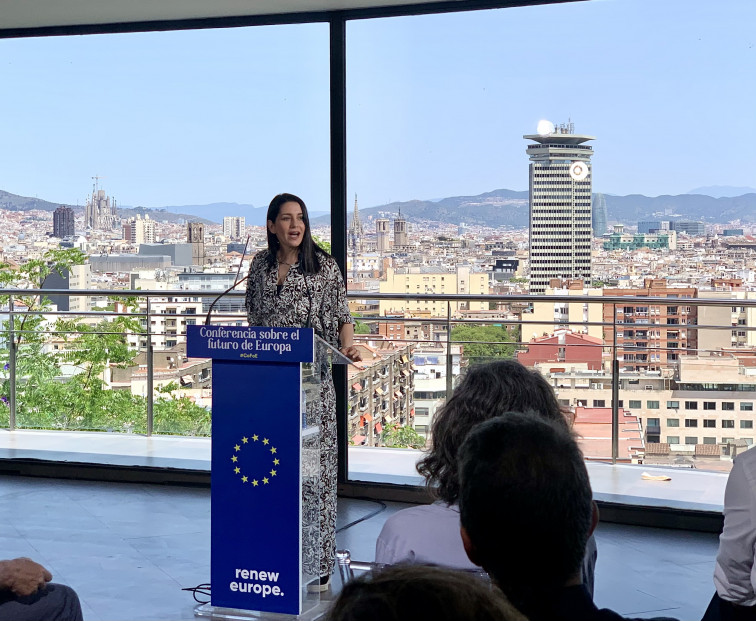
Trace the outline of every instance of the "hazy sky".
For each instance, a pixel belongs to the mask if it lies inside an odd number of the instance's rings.
[[[366,207],[393,201],[479,193],[499,188],[526,190],[528,163],[522,134],[533,133],[538,119],[575,123],[576,132],[595,136],[594,191],[613,193],[678,194],[703,185],[756,186],[756,3],[751,0],[595,0],[562,5],[350,22],[347,31],[348,111],[348,190]],[[0,189],[53,201],[83,204],[96,174],[102,176],[101,185],[122,204],[155,207],[228,201],[264,205],[280,190],[300,193],[313,210],[329,209],[328,30],[323,24],[204,31],[65,37],[0,41]]]

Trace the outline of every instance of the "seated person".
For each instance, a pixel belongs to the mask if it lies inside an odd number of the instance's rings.
[[[756,567],[754,563],[756,552],[756,450],[749,450],[736,456],[726,487],[724,505],[724,524],[714,572],[714,582],[719,600],[716,604],[719,610],[717,617],[724,619],[756,618]]]
[[[581,582],[581,569],[587,540],[598,522],[598,512],[595,505],[583,456],[573,436],[561,424],[528,414],[509,413],[481,424],[471,432],[459,452],[459,506],[464,546],[471,560],[485,569],[511,602],[531,621],[615,621],[624,618],[610,610],[596,608]]]
[[[11,560],[0,561],[0,621],[81,621],[83,617],[79,600],[72,588],[63,585],[51,583],[52,575],[42,566],[28,558],[19,558]]]
[[[368,573],[346,584],[326,616],[326,621],[417,621],[423,619],[433,619],[439,621],[528,621],[517,612],[500,592],[475,576],[446,568],[402,565],[384,569],[372,574]]]
[[[398,512],[387,519],[376,543],[375,561],[383,564],[412,563],[436,565],[469,570],[476,569],[465,553],[459,533],[459,510],[457,504],[459,491],[457,450],[474,426],[486,420],[501,416],[510,411],[531,411],[546,419],[555,421],[567,431],[570,424],[562,411],[552,388],[539,372],[529,369],[515,360],[504,360],[471,367],[446,403],[435,415],[432,427],[432,446],[429,452],[417,465],[417,469],[426,479],[426,483],[439,500],[433,504],[409,508]],[[597,553],[595,539],[591,537],[587,548],[583,572],[583,581],[592,596]]]

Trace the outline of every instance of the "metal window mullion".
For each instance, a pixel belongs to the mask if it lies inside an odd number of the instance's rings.
[[[452,351],[451,347],[452,343],[451,338],[451,302],[447,300],[447,318],[446,325],[447,339],[446,337],[447,345],[446,368],[446,402],[451,397],[453,390],[453,370]]]
[[[347,254],[346,233],[347,211],[346,144],[346,22],[342,14],[336,14],[329,21],[330,141],[331,242],[332,254],[340,269],[345,283]],[[342,365],[334,365],[332,374],[336,398],[337,456],[337,479],[340,484],[348,480],[348,427],[347,368]]]
[[[612,305],[613,309],[613,322],[614,326],[613,331],[612,360],[612,463],[616,464],[619,453],[619,408],[618,404],[619,384],[619,362],[617,358],[617,308],[616,303]]]
[[[13,295],[9,296],[9,430],[14,431],[16,427],[16,351],[14,322],[15,320]]]
[[[147,359],[147,419],[146,432],[147,436],[151,436],[153,432],[154,421],[153,414],[153,383],[154,362],[152,336],[151,323],[151,299],[148,295],[146,302],[147,336],[147,349],[146,353]]]

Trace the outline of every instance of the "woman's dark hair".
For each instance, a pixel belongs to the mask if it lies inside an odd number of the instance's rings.
[[[288,202],[295,202],[301,206],[305,229],[299,249],[299,264],[303,273],[312,274],[319,272],[321,265],[318,254],[329,255],[326,251],[316,244],[312,238],[308,213],[304,201],[297,196],[289,193],[282,193],[275,196],[270,202],[265,220],[275,222],[279,214],[282,205]],[[268,267],[273,267],[276,262],[276,257],[280,244],[276,236],[268,228],[267,233],[268,249],[269,253],[267,259]]]
[[[458,459],[458,450],[470,432],[477,424],[512,411],[521,412],[531,411],[547,419],[556,421],[569,429],[569,424],[561,409],[553,389],[539,372],[529,369],[515,360],[503,360],[471,367],[446,402],[436,413],[431,427],[432,445],[427,455],[417,463],[417,469],[435,495],[449,504],[455,504],[459,498]]]
[[[442,621],[526,621],[498,589],[488,584],[478,577],[455,570],[437,567],[416,565],[396,565],[370,574],[366,574],[345,584],[326,616],[326,621],[415,621],[419,619],[431,619]]]

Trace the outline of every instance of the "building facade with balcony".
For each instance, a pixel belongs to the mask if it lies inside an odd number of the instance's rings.
[[[697,306],[685,304],[685,300],[697,297],[697,289],[693,287],[678,288],[669,287],[664,279],[646,279],[642,289],[604,289],[604,295],[667,298],[667,303],[642,304],[636,301],[630,304],[605,304],[603,310],[604,322],[612,325],[605,326],[604,337],[607,344],[613,344],[616,335],[617,355],[621,368],[629,371],[658,370],[666,367],[697,348]],[[617,325],[614,327],[615,313]]]
[[[751,446],[756,436],[754,425],[756,410],[756,368],[731,355],[716,356],[686,356],[679,359],[676,370],[621,372],[619,379],[618,407],[639,418],[645,445],[670,445],[666,448],[653,447],[655,458],[678,456],[714,460],[706,467],[717,469],[716,461],[731,460],[733,449]],[[562,405],[574,408],[607,408],[612,406],[612,376],[610,372],[580,368],[563,369],[554,367],[551,362],[536,365],[553,386]],[[723,464],[720,469],[729,470],[729,464]]]
[[[383,435],[390,426],[405,426],[414,427],[414,379],[412,359],[413,345],[398,346],[386,341],[375,341],[365,342],[359,341],[355,344],[360,350],[362,361],[348,367],[348,399],[347,414],[348,436],[352,445],[381,446]]]
[[[470,265],[458,265],[451,269],[439,267],[425,267],[387,268],[384,279],[380,281],[379,292],[390,294],[415,294],[419,295],[436,294],[453,294],[472,295],[489,294],[489,280],[487,272],[475,271]],[[392,315],[410,316],[424,313],[431,317],[447,316],[447,302],[432,300],[380,300],[379,311],[381,316]],[[463,308],[479,310],[488,310],[488,305],[486,301],[453,302],[449,303],[453,314]]]
[[[162,298],[153,298],[150,304],[150,317],[140,319],[143,332],[139,334],[127,334],[127,341],[131,347],[142,349],[147,346],[147,322],[150,321],[150,336],[153,346],[157,350],[165,350],[173,348],[185,339],[187,325],[196,325],[198,321],[202,321],[202,298],[188,296],[176,297],[170,296]],[[140,301],[138,312],[144,313],[148,310],[146,301]]]

